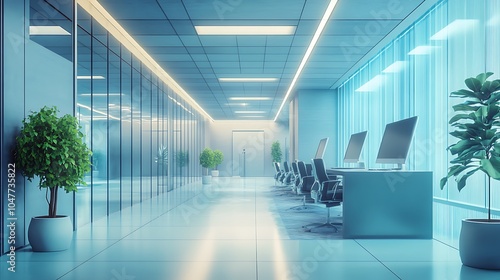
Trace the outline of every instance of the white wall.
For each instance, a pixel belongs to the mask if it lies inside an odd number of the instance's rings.
[[[277,140],[281,143],[283,155],[285,155],[285,143],[289,143],[289,136],[288,123],[285,124],[272,121],[216,121],[207,123],[207,131],[209,135],[209,140],[207,145],[212,149],[218,149],[222,151],[224,155],[224,160],[220,167],[219,165],[220,176],[233,176],[232,162],[233,154],[232,144],[233,130],[264,130],[264,144],[263,142],[265,153],[264,164],[265,176],[273,176],[275,172],[272,165],[271,148],[271,143]],[[256,145],[262,145],[262,143],[253,143]],[[237,176],[239,174],[233,174]]]

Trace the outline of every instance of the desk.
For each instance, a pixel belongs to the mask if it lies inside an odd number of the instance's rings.
[[[328,174],[342,176],[343,186],[343,238],[409,238],[432,239],[432,202],[433,198],[432,183],[432,171],[406,171],[351,169],[329,169]]]

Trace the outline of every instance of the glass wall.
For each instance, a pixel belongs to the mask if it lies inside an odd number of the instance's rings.
[[[444,190],[439,189],[439,180],[445,175],[449,166],[450,155],[446,148],[457,140],[448,134],[450,130],[448,121],[453,113],[452,106],[462,101],[449,97],[450,92],[465,88],[464,80],[483,72],[494,72],[494,80],[500,77],[499,49],[500,17],[500,1],[480,0],[476,1],[450,0],[441,2],[394,40],[375,57],[360,69],[338,88],[340,130],[342,135],[348,135],[363,130],[368,130],[368,136],[363,153],[363,158],[367,165],[373,167],[385,124],[415,115],[419,118],[406,168],[412,170],[433,170],[434,190],[434,197],[441,201],[473,209],[479,217],[484,217],[487,198],[485,174],[478,173],[468,180],[468,186],[459,193],[452,179]],[[451,219],[435,209],[435,222],[443,223],[447,226],[451,223],[459,224],[460,219]],[[500,209],[499,182],[494,182],[492,197],[494,209]],[[347,139],[340,139],[339,151],[345,150]]]
[[[92,170],[85,178],[89,187],[81,189],[76,197],[77,217],[77,226],[83,225],[140,202],[168,192],[179,187],[198,180],[201,172],[193,156],[199,153],[203,131],[203,117],[196,112],[166,84],[84,10],[78,9],[78,47],[77,114],[88,144],[93,152],[92,161],[93,165]]]

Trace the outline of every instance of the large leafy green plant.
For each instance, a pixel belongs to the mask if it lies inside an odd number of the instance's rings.
[[[452,92],[450,97],[456,97],[466,99],[462,103],[452,106],[456,114],[448,121],[455,130],[449,134],[459,139],[457,143],[451,145],[447,148],[455,158],[449,162],[453,165],[449,168],[447,176],[441,179],[440,184],[442,190],[450,177],[454,177],[459,191],[465,187],[467,179],[478,171],[484,172],[488,177],[488,190],[491,195],[491,178],[498,180],[500,179],[500,111],[499,103],[500,97],[500,80],[489,81],[488,78],[494,73],[488,72],[464,80],[467,88]],[[491,202],[488,203],[488,219],[491,219]]]
[[[66,192],[77,191],[77,185],[87,185],[83,179],[85,174],[90,171],[91,164],[90,159],[92,154],[90,150],[83,141],[83,135],[80,131],[80,126],[76,118],[68,114],[61,117],[56,116],[58,111],[56,107],[44,107],[38,112],[33,112],[22,121],[23,126],[19,134],[16,138],[17,142],[14,155],[15,157],[16,166],[21,170],[21,174],[31,181],[36,175],[39,179],[39,188],[46,188],[50,196],[46,198],[49,206],[48,217],[56,217],[57,203],[57,196],[59,188],[63,188]]]
[[[223,162],[224,157],[222,151],[218,150],[213,150],[213,165],[210,167],[215,168],[216,171],[218,166],[219,165]]]
[[[282,153],[279,141],[276,141],[272,143],[271,150],[271,155],[273,159],[274,162],[281,162],[282,157]]]
[[[206,169],[206,173],[208,176],[208,168],[212,167],[213,165],[214,159],[214,155],[213,151],[209,148],[205,148],[201,153],[199,158],[200,164],[200,165]]]

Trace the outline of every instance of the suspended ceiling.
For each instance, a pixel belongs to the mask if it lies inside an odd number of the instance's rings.
[[[233,120],[273,119],[276,115],[309,44],[330,1],[325,0],[118,0],[100,0],[99,2],[184,90],[215,120]],[[367,60],[381,43],[396,32],[400,32],[405,19],[411,15],[415,18],[416,10],[421,9],[425,0],[339,0],[336,7],[311,56],[298,80],[293,92],[300,90],[323,90],[334,89],[353,72],[360,63]],[[194,27],[207,25],[237,26],[256,25],[261,26],[284,25],[297,27],[292,35],[257,36],[253,35],[198,35]],[[228,77],[263,78],[276,78],[274,82],[223,82],[218,79]],[[266,97],[270,100],[250,101],[234,101],[233,97]],[[243,111],[253,111],[248,114]]]

